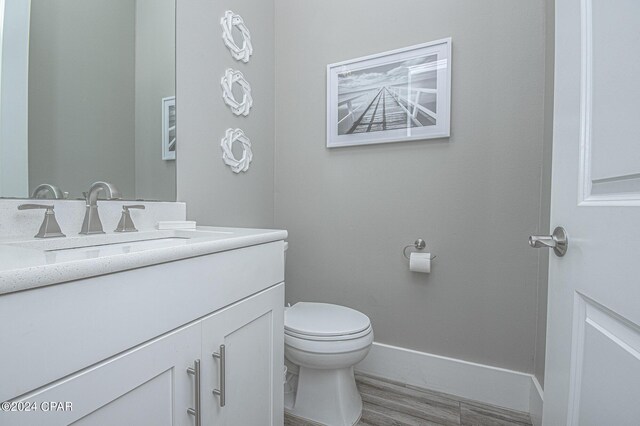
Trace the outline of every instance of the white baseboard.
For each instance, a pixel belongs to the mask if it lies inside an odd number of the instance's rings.
[[[430,389],[485,403],[534,414],[532,408],[541,419],[542,405],[542,391],[535,377],[529,374],[455,359],[375,342],[367,358],[355,367],[356,371],[419,387]]]
[[[532,376],[530,395],[529,411],[531,418],[533,426],[542,426],[543,402],[543,389],[538,381],[535,376]]]

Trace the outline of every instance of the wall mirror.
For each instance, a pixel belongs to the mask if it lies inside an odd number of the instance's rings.
[[[176,128],[175,95],[175,0],[0,0],[0,197],[29,198],[40,184],[56,185],[72,199],[82,199],[92,182],[101,180],[113,183],[127,199],[174,201],[176,196],[175,169]],[[51,191],[41,191],[40,197],[52,198]]]

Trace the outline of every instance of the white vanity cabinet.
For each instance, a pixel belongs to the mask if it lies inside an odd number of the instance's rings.
[[[11,318],[13,330],[0,332],[0,400],[35,408],[30,412],[0,412],[1,425],[199,425],[283,425],[282,371],[284,362],[283,325],[284,297],[282,240],[98,277],[26,291],[0,295],[0,321]],[[72,410],[65,410],[64,402],[72,403]],[[195,360],[199,360],[199,378],[196,374]],[[60,406],[51,406],[51,402],[64,403]]]

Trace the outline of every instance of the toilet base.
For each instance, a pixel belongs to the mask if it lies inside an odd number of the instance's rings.
[[[338,369],[315,369],[301,366],[299,369],[298,378],[293,406],[289,409],[290,403],[284,410],[292,415],[326,425],[337,426],[353,426],[359,421],[362,411],[362,400],[355,383],[353,367]]]

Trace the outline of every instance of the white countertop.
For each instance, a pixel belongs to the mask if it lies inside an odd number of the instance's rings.
[[[260,244],[286,239],[288,233],[283,230],[207,227],[198,227],[194,230],[164,230],[144,231],[133,233],[111,233],[87,236],[69,236],[65,238],[45,239],[26,239],[22,238],[0,239],[0,295],[80,279],[167,262]]]

